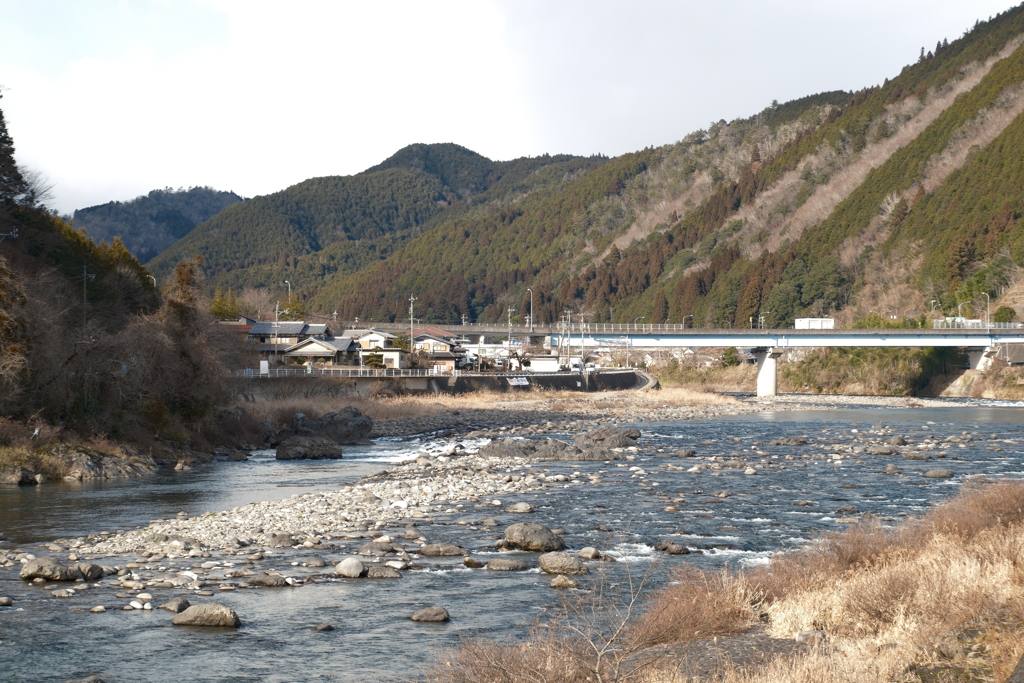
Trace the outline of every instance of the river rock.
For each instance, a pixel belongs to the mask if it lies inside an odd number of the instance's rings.
[[[360,555],[372,557],[381,557],[390,554],[394,551],[391,543],[387,542],[380,542],[375,540],[375,541],[364,545],[360,548],[359,553]]]
[[[410,617],[411,620],[421,622],[447,622],[450,618],[450,614],[444,607],[434,605],[430,607],[424,608],[413,613]]]
[[[51,592],[52,597],[59,598],[69,598],[74,596],[77,594],[75,590],[71,589],[59,589]]]
[[[374,579],[397,579],[402,578],[402,574],[397,569],[387,566],[370,566],[367,570],[367,578]]]
[[[558,589],[570,589],[578,587],[578,583],[574,580],[563,574],[558,574],[550,583],[550,587]]]
[[[663,551],[672,555],[678,555],[689,554],[690,550],[686,547],[668,539],[655,544],[654,549],[659,551]]]
[[[586,433],[576,435],[573,440],[580,448],[592,448],[596,447],[607,448],[626,448],[636,446],[641,434],[639,430],[632,428],[623,428],[604,426]]]
[[[478,568],[482,568],[486,566],[485,563],[481,562],[481,561],[471,557],[464,557],[463,562],[464,566],[474,569]]]
[[[326,567],[326,561],[319,557],[311,557],[306,562],[306,566],[313,568],[321,568]]]
[[[537,444],[532,441],[520,439],[507,438],[493,440],[478,451],[478,456],[482,458],[496,458],[504,460],[516,458],[532,457],[537,448]]]
[[[470,552],[461,547],[451,544],[437,543],[421,546],[418,552],[424,556],[468,556]]]
[[[311,419],[302,413],[296,413],[293,418],[288,429],[278,437],[286,439],[292,436],[307,436],[324,437],[338,444],[358,444],[366,442],[373,429],[373,419],[363,414],[354,407],[350,406],[333,413],[328,413],[315,420]]]
[[[783,445],[788,446],[805,445],[807,442],[806,438],[802,437],[782,437],[771,443],[774,445]]]
[[[160,609],[176,613],[181,613],[191,605],[187,599],[178,597],[180,598],[175,598],[164,604],[159,606]]]
[[[907,451],[902,454],[903,459],[908,460],[928,460],[932,459],[930,454],[920,451]]]
[[[13,600],[9,597],[0,597],[0,607],[8,607],[13,605]]]
[[[884,474],[889,475],[897,475],[901,474],[900,469],[895,465],[890,463],[885,466]]]
[[[104,576],[104,571],[102,567],[93,563],[81,562],[69,566],[72,571],[77,571],[81,576],[81,578],[87,581],[96,581],[100,579]]]
[[[923,476],[927,478],[942,479],[948,479],[953,477],[953,473],[947,469],[936,469],[924,472]]]
[[[263,545],[270,548],[287,547],[291,547],[298,544],[296,540],[289,534],[285,533],[271,533],[266,535],[263,541]]]
[[[286,578],[282,576],[264,573],[260,573],[246,579],[250,585],[261,587],[284,587],[289,585]]]
[[[893,455],[898,453],[899,449],[896,447],[891,445],[875,444],[866,445],[864,452],[870,455]]]
[[[579,551],[578,555],[582,558],[592,560],[598,560],[602,558],[601,554],[596,548],[592,547],[585,547]]]
[[[296,436],[285,440],[277,446],[276,459],[283,460],[310,459],[314,460],[327,459],[339,459],[343,458],[341,445],[329,438],[316,436],[310,437]]]
[[[589,570],[580,559],[567,553],[557,552],[549,552],[538,557],[538,563],[543,571],[550,574],[577,575],[589,574]]]
[[[526,502],[519,502],[505,508],[504,512],[519,514],[530,513],[534,512],[534,506]]]
[[[530,568],[528,564],[519,560],[507,558],[493,558],[487,564],[487,569],[493,571],[524,571]]]
[[[90,676],[83,679],[68,679],[63,683],[105,683],[104,679],[97,676]]]
[[[331,624],[323,623],[324,624],[319,624],[311,628],[315,632],[328,632],[336,630]]]
[[[907,445],[906,439],[902,436],[898,435],[894,435],[887,440],[886,443],[893,446],[900,446]]]
[[[363,574],[365,567],[361,561],[354,557],[350,557],[337,564],[334,571],[340,576],[351,578],[358,578]]]
[[[190,606],[171,620],[174,625],[184,625],[218,627],[237,627],[241,625],[241,620],[234,610],[226,606],[214,603],[205,603]]]
[[[16,465],[0,465],[0,484],[23,485],[34,485],[38,483],[35,478],[35,473]]]
[[[30,581],[37,578],[51,581],[69,581],[78,580],[82,577],[78,570],[63,564],[51,558],[39,558],[30,560],[21,566],[19,574],[22,579]]]
[[[565,543],[548,528],[538,524],[526,522],[521,522],[509,526],[505,531],[504,543],[514,548],[538,552],[548,552],[561,550],[565,548]]]
[[[680,449],[675,451],[674,457],[679,458],[686,458],[695,456],[696,452],[692,449]]]

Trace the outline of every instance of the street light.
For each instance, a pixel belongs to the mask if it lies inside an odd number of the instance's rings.
[[[990,302],[990,295],[986,292],[982,292],[986,297],[987,301],[986,318],[986,327],[991,327]]]
[[[687,314],[689,315],[685,315],[682,320],[682,329],[685,329],[685,321],[687,317],[692,318],[693,318],[693,315],[691,314]]]
[[[533,301],[533,292],[532,288],[527,288],[527,291],[530,292],[530,303],[529,320],[529,324],[530,332],[534,332]]]
[[[634,330],[638,329],[637,328],[637,321],[641,319],[645,319],[645,316],[641,316],[634,319]]]
[[[967,301],[964,301],[966,302],[961,302],[958,306],[958,317],[963,317],[962,314],[962,306],[971,302]]]
[[[935,304],[939,302],[936,300],[931,300],[930,303],[931,304],[930,313],[934,312],[935,308]]]

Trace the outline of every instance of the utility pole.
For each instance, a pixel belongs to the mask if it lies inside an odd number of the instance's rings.
[[[413,315],[413,307],[418,300],[418,299],[410,293],[409,298],[409,357],[413,358],[413,332],[416,327],[416,319]]]
[[[512,345],[512,329],[511,314],[516,311],[513,307],[509,306],[507,310],[508,318],[508,351],[507,356],[508,366],[505,371],[511,371]]]
[[[17,227],[10,232],[6,233],[0,233],[0,244],[7,238],[15,238],[19,237]]]
[[[986,327],[990,328],[991,326],[990,296],[987,291],[982,293],[986,296],[987,303],[986,316]]]
[[[534,308],[533,303],[533,292],[532,288],[527,288],[527,291],[530,292],[530,299],[529,322],[529,327],[531,334],[534,330],[534,319],[533,312]]]

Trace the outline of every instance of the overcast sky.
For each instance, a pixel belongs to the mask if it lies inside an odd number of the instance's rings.
[[[770,104],[826,90],[850,90],[881,83],[942,38],[956,39],[972,24],[1013,6],[1009,0],[867,0],[839,4],[817,0],[709,2],[502,0],[459,2],[264,2],[257,0],[0,0],[0,101],[22,165],[38,171],[55,184],[53,206],[63,212],[143,194],[154,188],[205,185],[250,196],[273,192],[310,177],[358,173],[412,142],[455,142],[495,159],[560,152],[613,155],[675,141],[715,120],[749,116]]]

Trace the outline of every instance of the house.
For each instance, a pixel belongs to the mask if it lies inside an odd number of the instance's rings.
[[[327,324],[312,324],[301,321],[260,321],[254,323],[248,331],[248,343],[262,354],[268,354],[284,353],[286,349],[297,343],[309,338],[326,339],[334,336]]]
[[[359,352],[361,348],[355,338],[344,334],[340,337],[332,337],[322,338],[310,337],[287,348],[284,353],[285,358],[305,363],[311,362],[328,366],[351,365],[359,365]]]
[[[409,351],[395,346],[396,335],[378,330],[371,329],[364,332],[355,338],[359,346],[360,364],[365,367],[373,364],[376,359],[381,361],[385,369],[403,369],[409,367]]]
[[[459,345],[459,337],[445,333],[443,337],[430,333],[422,333],[414,338],[414,349],[418,352],[425,355],[427,364],[437,372],[445,372],[450,373],[457,369],[465,366],[468,362],[467,351]]]

